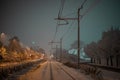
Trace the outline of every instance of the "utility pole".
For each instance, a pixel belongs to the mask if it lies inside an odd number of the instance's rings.
[[[51,48],[54,49],[55,49],[55,58],[57,61],[57,52],[58,46],[57,44],[55,48]]]
[[[78,55],[78,67],[79,69],[80,57],[80,11],[83,7],[83,6],[87,0],[84,0],[84,1],[80,7],[80,9],[79,7],[77,13],[78,17],[76,18],[63,18],[59,17],[54,20],[77,20],[78,22],[78,34],[77,32],[78,40],[78,47],[77,51]]]
[[[77,48],[78,56],[78,67],[79,69],[80,57],[80,9],[82,8],[78,8],[78,14],[77,12],[78,17],[76,18],[55,18],[58,20],[77,20],[78,22],[78,34],[77,32],[78,38],[78,50]]]
[[[60,38],[60,42],[56,42],[52,41],[48,43],[52,44],[55,43],[59,43],[60,45],[60,63],[62,60],[62,39],[64,38]],[[53,49],[53,48],[52,47],[52,49]],[[56,52],[56,54],[57,54],[57,53]]]
[[[83,8],[78,8],[78,51],[77,49],[78,57],[78,67],[79,69],[80,57],[80,9],[81,9]]]
[[[52,54],[52,43],[50,42],[47,44],[50,45],[51,49],[50,50],[50,57]]]
[[[58,45],[56,45],[56,61],[57,59],[57,53]]]
[[[56,50],[55,54],[55,58],[57,61],[57,52],[58,46],[57,44],[55,48],[51,48]]]
[[[62,41],[63,37],[61,38],[60,39],[60,63],[62,60]]]

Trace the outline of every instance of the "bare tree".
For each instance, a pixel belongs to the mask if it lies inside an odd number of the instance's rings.
[[[111,29],[105,32],[103,32],[102,37],[103,38],[96,43],[93,42],[89,44],[86,46],[85,45],[85,49],[84,49],[87,54],[92,58],[90,59],[95,58],[97,57],[99,62],[100,63],[101,63],[100,59],[103,58],[101,59],[106,59],[106,65],[114,66],[115,62],[114,62],[116,58],[116,66],[119,66],[120,64],[119,63],[120,59],[119,61],[120,53],[120,31],[117,27],[116,29],[111,28]]]
[[[106,53],[103,55],[105,56],[107,61],[107,65],[109,65],[109,61],[110,61],[110,65],[113,66],[113,57],[114,59],[116,55],[116,63],[118,67],[118,58],[120,54],[120,30],[118,28],[114,29],[112,28],[108,31],[103,33],[102,38],[99,42],[99,48]]]
[[[90,57],[91,57],[91,62],[93,63],[97,62],[95,63],[101,63],[101,60],[100,55],[98,49],[97,43],[93,42],[89,44],[84,47],[84,50],[86,54]]]

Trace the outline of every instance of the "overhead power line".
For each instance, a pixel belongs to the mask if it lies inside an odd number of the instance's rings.
[[[79,14],[82,12],[80,12],[84,5],[87,1],[88,0],[84,0],[78,9],[77,15],[79,16],[72,18],[71,17],[67,18],[62,16],[63,8],[64,8],[65,0],[61,0],[61,3],[60,8],[58,14],[58,18],[56,18],[57,22],[57,24],[55,34],[53,40],[54,41],[56,37],[58,30],[58,26],[63,25],[64,25],[68,24],[68,20],[75,20],[73,21],[77,20],[78,24],[78,27],[77,31],[78,29],[77,35],[78,33],[77,37],[78,35],[78,50],[77,48],[78,52],[78,66],[79,68],[80,58],[80,21],[82,18],[84,16],[90,11],[98,4],[100,0],[95,0],[91,6],[82,14]],[[60,40],[61,44],[62,44],[62,40],[65,35],[67,34],[70,29],[70,26],[67,31],[63,34]],[[60,21],[61,20],[65,21],[65,23],[61,24]],[[73,24],[72,22],[71,26]],[[72,14],[73,14],[73,13],[72,12]],[[61,45],[61,46],[62,46],[63,45]],[[61,49],[62,49],[62,48],[61,47]],[[62,53],[62,52],[61,51],[61,53]]]
[[[66,23],[60,24],[60,22],[61,21],[57,20],[56,29],[54,36],[53,35],[53,40],[51,41],[54,41],[56,37],[58,30],[58,26],[61,25],[67,24],[69,23],[65,20]],[[60,8],[58,14],[58,18],[61,17],[64,6],[65,0],[61,0],[61,3]]]
[[[56,27],[55,33],[52,41],[54,41],[56,37],[58,30],[58,25],[59,21],[58,20]]]
[[[58,15],[58,18],[61,17],[64,6],[65,0],[61,0],[61,4]]]
[[[71,24],[69,26],[67,30],[62,36],[61,38],[63,38],[67,35],[71,28],[71,25],[72,27],[75,21],[74,19]],[[74,27],[73,26],[73,28],[74,28]],[[73,30],[73,29],[72,28],[72,30]],[[72,32],[72,31],[71,30],[71,32]]]
[[[101,0],[95,0],[91,5],[82,15],[83,16],[84,16],[94,8]]]

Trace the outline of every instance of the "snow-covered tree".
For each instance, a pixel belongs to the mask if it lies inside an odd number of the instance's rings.
[[[8,48],[9,46],[9,51],[20,53],[23,51],[21,45],[20,46],[20,41],[18,37],[15,36],[9,40],[9,43]]]
[[[89,44],[84,47],[84,50],[86,54],[90,57],[91,57],[91,62],[96,63],[94,62],[98,63],[101,63],[101,59],[100,54],[98,48],[97,43],[93,42]]]
[[[98,45],[99,43],[99,48],[105,53],[104,56],[105,56],[107,61],[107,65],[109,65],[109,61],[110,61],[110,65],[113,66],[113,58],[116,57],[116,63],[118,66],[118,57],[120,54],[120,30],[118,28],[114,29],[113,30],[113,26],[109,31],[105,32],[103,32],[102,38],[99,42]]]
[[[86,46],[85,47],[84,51],[85,49],[85,51],[88,55],[90,57],[93,59],[93,58],[97,58],[100,63],[101,63],[100,59],[105,59],[106,60],[106,64],[112,66],[115,64],[115,58],[116,60],[116,66],[119,66],[120,64],[119,65],[120,58],[119,60],[120,56],[120,30],[118,28],[114,29],[113,30],[113,26],[111,29],[105,32],[103,32],[102,37],[103,38],[96,43],[93,42],[89,44]]]

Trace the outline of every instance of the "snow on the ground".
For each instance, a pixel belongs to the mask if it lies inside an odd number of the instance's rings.
[[[88,75],[84,75],[86,74],[82,73],[77,69],[71,68],[66,66],[62,64],[60,64],[62,68],[68,71],[72,76],[76,78],[76,80],[94,80]]]
[[[57,80],[55,79],[60,80],[67,80],[65,79],[70,80],[72,80],[68,78],[68,79],[66,78],[70,76],[69,75],[65,73],[62,69],[63,69],[68,73],[74,78],[76,79],[74,80],[94,80],[88,75],[84,75],[86,74],[81,73],[75,69],[71,68],[68,67],[58,62],[53,62],[55,61],[51,62],[53,75],[54,80]],[[44,64],[43,63],[39,69],[36,70],[38,71],[28,72],[28,73],[24,75],[19,78],[20,80],[25,78],[26,79],[27,77],[27,80],[30,79],[31,80],[31,77],[33,80],[46,79],[44,78],[43,78],[40,76],[44,74],[41,73],[47,73],[45,74],[44,75],[44,76],[48,77],[46,76],[51,77],[49,76],[50,74],[49,70],[50,72],[49,68],[50,69],[49,67],[50,67],[49,63],[50,65],[49,61],[48,64],[47,63],[46,61]],[[46,69],[48,70],[42,70],[45,69],[46,64],[47,65],[48,65],[48,66]],[[48,79],[47,77],[47,80],[52,80],[50,78]],[[58,79],[59,78],[61,79]]]
[[[30,70],[26,73],[22,75],[17,74],[16,77],[20,78],[17,80],[44,80],[42,79],[47,80],[51,80],[50,77],[50,64],[51,62],[53,75],[54,80],[55,80],[57,79],[54,77],[61,78],[56,80],[60,80],[67,80],[64,78],[68,76],[62,75],[63,74],[65,74],[64,70],[68,73],[73,77],[76,79],[74,80],[95,80],[93,79],[92,79],[90,75],[87,75],[81,72],[81,70],[72,68],[66,66],[61,63],[54,61],[49,61],[45,62],[36,66],[35,66]],[[120,75],[119,73],[105,70],[102,69],[103,73],[104,80],[120,80]],[[14,80],[13,78],[12,80]],[[60,74],[61,73],[61,76]],[[44,77],[46,78],[43,78]]]
[[[101,70],[103,71],[103,75],[105,80],[120,80],[120,73],[111,71],[105,70]]]

